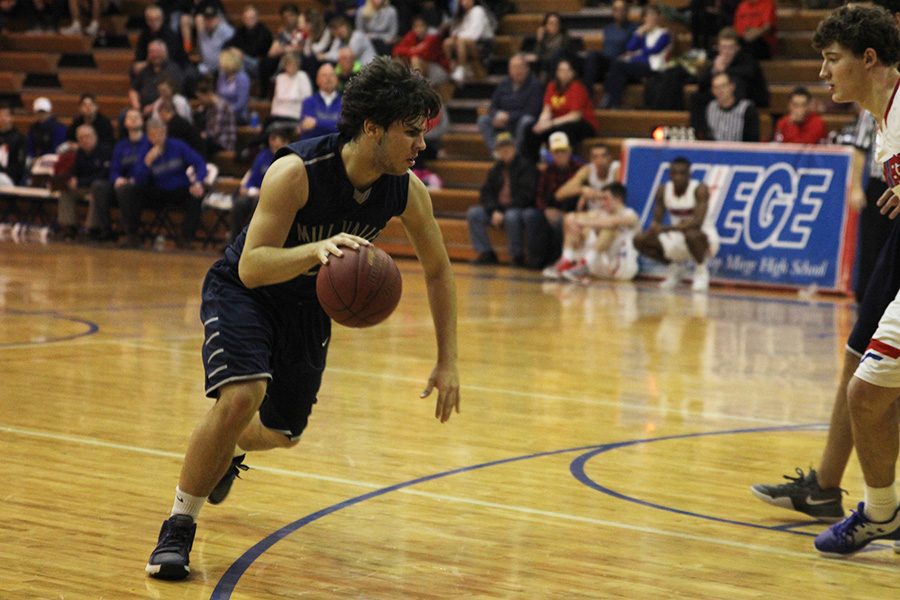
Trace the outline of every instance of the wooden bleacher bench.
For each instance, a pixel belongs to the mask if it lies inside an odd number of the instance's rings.
[[[76,115],[78,110],[80,94],[70,94],[53,90],[38,90],[26,89],[21,94],[22,103],[29,111],[35,98],[43,96],[51,100],[54,114],[59,118]],[[106,116],[113,120],[121,111],[129,106],[127,95],[97,95],[97,101],[100,111]]]
[[[779,33],[788,31],[809,32],[814,32],[819,22],[825,18],[831,11],[827,9],[814,9],[778,8],[776,12],[777,29]]]
[[[11,71],[19,73],[50,74],[56,73],[57,67],[59,60],[59,54],[43,52],[15,51],[0,51],[0,63],[4,71]]]
[[[433,189],[429,190],[433,205],[434,213],[438,215],[453,216],[460,218],[464,217],[468,208],[479,203],[479,191],[474,189],[442,188],[444,189]]]
[[[129,73],[106,73],[93,70],[67,69],[59,71],[58,76],[64,92],[71,94],[80,94],[88,92],[96,93],[101,90],[104,95],[119,95],[126,99],[130,86]]]
[[[542,24],[543,18],[543,13],[515,13],[505,15],[500,23],[498,33],[505,35],[514,35],[518,36],[529,35],[534,36],[538,27]]]
[[[819,58],[819,54],[811,47],[812,31],[802,31],[798,32],[788,31],[779,33],[777,45],[777,58],[808,59]]]
[[[762,69],[768,84],[791,83],[802,84],[808,86],[818,81],[818,73],[821,66],[821,60],[811,59],[776,59],[761,62]]]
[[[95,50],[93,53],[94,60],[100,72],[113,74],[128,74],[134,59],[134,51],[130,49],[108,49],[104,50]]]
[[[584,6],[583,0],[552,0],[552,3],[547,0],[515,0],[516,9],[518,13],[532,13],[543,14],[552,8],[552,10],[560,13],[580,11]]]
[[[72,36],[49,33],[36,34],[32,33],[11,33],[0,36],[0,49],[10,51],[16,51],[81,54],[90,54],[93,44],[92,40],[85,36]]]
[[[445,187],[453,187],[477,189],[485,179],[492,163],[488,161],[458,160],[435,160],[428,163],[428,168],[440,176],[444,183]]]
[[[486,147],[480,133],[476,132],[454,132],[452,131],[445,134],[441,140],[441,148],[447,154],[447,158],[451,158],[462,159],[467,158],[483,160],[491,160],[491,156]]]

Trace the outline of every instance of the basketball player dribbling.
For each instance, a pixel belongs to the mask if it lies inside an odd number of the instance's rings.
[[[880,256],[860,306],[858,319],[848,342],[848,350],[861,356],[853,373],[848,377],[852,362],[845,368],[847,405],[852,435],[865,479],[865,500],[848,516],[817,536],[814,545],[824,555],[850,555],[879,539],[900,540],[900,509],[894,484],[898,445],[897,399],[900,395],[900,298],[897,285],[900,266],[896,258],[900,236],[896,225]],[[883,165],[889,190],[879,201],[883,212],[894,218],[900,211],[900,202],[896,195],[900,190],[900,99],[896,96],[900,80],[900,32],[891,14],[879,6],[847,5],[832,12],[818,27],[812,45],[821,52],[823,59],[820,76],[831,87],[832,99],[837,102],[857,102],[878,119],[879,138],[876,156]],[[839,398],[832,419],[832,428],[841,424],[835,422]]]
[[[422,399],[438,388],[435,417],[445,423],[460,403],[457,363],[456,290],[450,264],[425,186],[409,170],[424,147],[425,122],[435,117],[442,106],[439,97],[422,76],[387,58],[376,58],[349,82],[344,92],[340,133],[294,143],[279,150],[263,181],[258,207],[250,223],[207,274],[202,293],[201,318],[206,333],[202,350],[207,396],[217,400],[190,437],[170,517],[163,522],[156,547],[145,568],[152,577],[175,580],[189,576],[189,557],[199,512],[206,500],[215,505],[225,499],[242,465],[245,452],[296,446],[306,425],[321,382],[331,325],[315,297],[315,275],[318,265],[327,263],[330,255],[341,256],[341,247],[358,248],[374,239],[391,218],[399,215],[423,267],[437,343],[437,362],[421,395]]]

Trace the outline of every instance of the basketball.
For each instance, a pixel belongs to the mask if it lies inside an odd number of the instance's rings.
[[[385,320],[398,305],[402,290],[402,279],[398,267],[387,253],[372,244],[356,250],[342,246],[343,256],[330,256],[328,264],[322,265],[317,275],[316,290],[319,301],[327,315],[336,322],[347,327],[359,328],[373,326]]]

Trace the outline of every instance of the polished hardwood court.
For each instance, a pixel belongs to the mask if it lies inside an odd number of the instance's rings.
[[[652,282],[581,285],[546,283],[535,272],[457,264],[462,412],[443,425],[433,419],[433,399],[418,399],[434,361],[435,346],[421,271],[414,261],[400,261],[405,291],[397,312],[381,326],[357,331],[335,326],[325,380],[308,429],[296,449],[253,454],[226,503],[202,509],[188,580],[177,584],[148,579],[143,568],[171,504],[187,436],[211,403],[204,396],[200,355],[199,290],[213,254],[130,251],[73,245],[0,245],[0,448],[1,452],[0,599],[48,599],[515,598],[894,598],[900,596],[900,560],[884,542],[849,560],[825,559],[813,551],[812,538],[824,525],[757,501],[747,489],[754,482],[772,483],[819,460],[845,340],[854,319],[853,305],[844,299],[713,289],[706,295],[659,291]],[[844,483],[848,508],[862,497],[862,481],[855,457]]]

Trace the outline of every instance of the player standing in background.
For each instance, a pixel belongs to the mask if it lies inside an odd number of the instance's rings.
[[[391,217],[399,215],[423,267],[437,343],[437,362],[420,397],[439,389],[434,416],[445,423],[460,404],[457,364],[456,291],[451,267],[426,188],[409,170],[424,147],[425,123],[441,110],[440,98],[420,75],[387,58],[376,58],[349,82],[345,93],[339,133],[294,143],[279,150],[263,181],[258,206],[250,223],[209,271],[204,283],[201,317],[205,330],[203,361],[206,372],[206,395],[217,400],[193,433],[187,449],[170,517],[163,523],[157,545],[145,568],[152,577],[181,580],[189,575],[189,555],[196,528],[195,521],[203,504],[223,501],[241,467],[245,452],[296,446],[316,399],[324,369],[331,323],[315,298],[315,275],[318,265],[327,263],[330,255],[341,256],[341,246],[357,249],[375,238]]]

